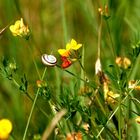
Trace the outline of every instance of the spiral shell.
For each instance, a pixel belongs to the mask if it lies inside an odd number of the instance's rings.
[[[55,56],[51,55],[43,54],[42,56],[42,60],[43,64],[47,65],[48,66],[55,66],[57,62],[57,60]]]

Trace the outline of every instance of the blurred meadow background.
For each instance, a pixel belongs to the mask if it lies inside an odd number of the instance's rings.
[[[82,63],[85,71],[83,75],[81,66],[76,62],[66,70],[72,72],[75,76],[61,68],[55,67],[47,67],[46,73],[44,79],[47,85],[44,92],[40,92],[31,118],[26,136],[27,140],[40,140],[44,131],[48,127],[55,115],[52,107],[55,107],[55,111],[58,112],[65,107],[68,111],[66,114],[54,128],[48,139],[53,140],[74,140],[74,136],[68,138],[68,134],[80,132],[83,140],[97,139],[106,140],[122,139],[135,140],[140,139],[140,126],[135,121],[135,117],[140,116],[140,105],[139,90],[130,92],[134,95],[127,98],[121,107],[122,100],[127,96],[123,93],[129,93],[128,84],[129,80],[140,80],[140,75],[139,71],[140,67],[140,49],[139,45],[140,37],[139,33],[140,31],[140,1],[136,0],[97,0],[35,0],[0,0],[0,30],[4,29],[7,25],[7,28],[0,35],[0,66],[1,70],[0,83],[0,119],[7,118],[13,123],[13,129],[9,139],[12,140],[19,140],[23,139],[28,118],[30,113],[34,98],[38,89],[36,82],[40,79],[39,75],[42,75],[45,67],[42,62],[41,59],[42,54],[53,54],[58,59],[58,63],[61,63],[60,56],[58,53],[58,49],[65,48],[67,42],[69,42],[72,38],[83,45],[80,51]],[[101,46],[101,56],[100,56],[103,72],[108,75],[111,82],[110,88],[121,95],[120,99],[117,104],[110,105],[105,103],[103,97],[103,90],[100,86],[98,77],[95,73],[95,64],[97,59],[98,43],[98,33],[100,22],[100,15],[98,9],[100,7],[104,8],[105,5],[108,5],[109,15],[110,16],[108,20],[103,19],[102,27]],[[28,25],[30,32],[29,40],[13,36],[8,27],[16,22],[15,21],[20,19],[22,17],[26,25]],[[115,67],[115,56],[126,57],[131,60],[131,65],[129,69],[123,70]],[[88,93],[84,93],[81,91],[85,83],[78,78],[77,77],[85,78],[85,82],[88,78],[90,84],[87,84],[88,88]],[[11,72],[8,68],[8,74],[3,71],[3,69],[13,63],[17,70]],[[112,112],[115,117],[114,119],[108,120]],[[83,124],[88,124],[88,130],[83,129]],[[36,70],[33,60],[33,58],[38,68],[38,73]],[[138,47],[138,51],[136,54],[134,48]],[[95,95],[98,88],[99,88],[98,96]],[[122,108],[117,110],[117,114],[115,110],[116,107]],[[105,129],[100,134],[101,128]],[[92,102],[90,106],[86,102]],[[114,69],[119,70],[118,74]],[[77,135],[77,140],[81,140]],[[134,101],[130,99],[134,97]],[[44,114],[39,110],[43,110]],[[13,75],[10,77],[9,73]],[[93,102],[92,97],[95,98]]]

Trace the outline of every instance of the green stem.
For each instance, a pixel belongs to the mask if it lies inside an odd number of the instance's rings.
[[[129,77],[131,78],[129,78],[130,80],[135,79],[137,73],[140,65],[139,66],[140,58],[140,54],[139,54],[136,60],[132,70]]]
[[[110,116],[106,123],[101,129],[96,137],[97,139],[99,137],[105,128],[105,127],[116,113],[119,109],[120,106],[116,107],[116,108],[112,114]],[[122,99],[121,104],[125,101],[132,92],[134,89],[130,90],[128,94],[127,93],[127,97],[126,95],[123,100]]]
[[[84,62],[84,47],[82,50],[82,63],[78,58],[78,61],[81,67],[81,79],[84,79],[85,81],[85,75]],[[82,88],[86,85],[84,85],[85,83],[81,81],[80,84],[80,88]]]
[[[62,70],[64,71],[71,75],[72,76],[73,76],[78,79],[82,81],[88,85],[89,86],[93,88],[94,90],[96,87],[96,83],[94,83],[94,84],[90,82],[79,77],[73,73],[67,70]],[[58,65],[56,65],[57,67],[61,69],[62,68]]]
[[[100,52],[101,48],[101,42],[102,28],[102,15],[99,16],[101,17],[100,21],[101,19],[98,32],[98,57],[100,60],[100,57],[101,53],[100,55],[101,51]]]
[[[45,111],[38,106],[38,104],[36,104],[37,108],[48,118],[49,118]],[[13,78],[12,79],[13,83],[19,88],[20,86],[18,82]],[[34,101],[32,97],[30,96],[28,92],[25,92],[25,93],[29,99],[33,102]]]
[[[137,99],[133,97],[133,98],[130,99],[137,102],[140,104],[140,101]]]
[[[94,126],[95,130],[93,131],[95,131],[99,134],[99,129],[98,131],[97,126],[95,122],[96,121],[93,121],[92,117],[91,119],[91,124]],[[101,135],[99,135],[100,139],[100,140],[104,140],[103,139]]]
[[[115,50],[114,47],[112,38],[109,24],[107,20],[106,21],[107,29],[108,31],[111,44],[111,48],[110,46],[111,49],[114,60],[115,60],[116,56]]]
[[[119,114],[118,118],[119,128],[119,140],[121,140],[121,130],[122,124],[121,126],[122,119],[121,112],[122,114],[121,109],[121,94],[120,92],[119,103]]]
[[[64,39],[65,43],[66,43],[68,39],[67,34],[67,28],[66,24],[65,11],[64,4],[64,0],[61,0],[61,11],[62,19],[62,23],[64,34]]]
[[[102,105],[99,99],[98,100],[97,94],[95,97],[101,109],[105,116],[106,114],[106,113],[103,106]]]
[[[140,114],[131,109],[129,109],[129,112],[131,112],[136,115],[140,116]],[[126,105],[122,103],[121,104],[122,106],[128,109],[128,106],[130,105]],[[117,102],[120,102],[118,101],[112,97],[110,96],[108,96]],[[129,99],[134,100],[135,100],[137,99],[131,98]],[[129,100],[128,101],[129,103]],[[140,104],[140,101],[139,102]]]
[[[34,58],[33,53],[31,49],[31,44],[32,43],[28,42],[29,43],[28,48],[32,58],[34,65],[38,75],[39,79],[41,79],[41,76],[39,72],[37,64]]]
[[[47,116],[45,117],[49,118],[48,114],[41,108],[39,107],[37,103],[36,104],[37,109],[38,108],[40,112],[43,112],[41,113],[45,115],[43,116]],[[26,92],[27,97],[33,102],[34,102],[33,98],[27,93]]]
[[[33,112],[37,99],[39,94],[40,88],[38,88],[36,95],[34,99],[34,101],[30,112],[26,126],[23,137],[23,140],[25,140],[27,133],[29,125]],[[46,67],[41,78],[41,80],[43,80],[46,72]]]

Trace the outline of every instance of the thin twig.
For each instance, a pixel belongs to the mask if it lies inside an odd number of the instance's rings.
[[[57,124],[66,113],[67,112],[66,109],[63,109],[55,115],[50,124],[46,129],[44,132],[41,140],[47,140],[50,135]]]

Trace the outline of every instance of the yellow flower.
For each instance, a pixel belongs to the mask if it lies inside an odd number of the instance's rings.
[[[115,61],[118,66],[125,69],[129,68],[129,67],[131,64],[130,58],[129,60],[127,57],[121,58],[123,57],[117,57]]]
[[[124,57],[123,63],[124,69],[127,69],[131,64],[130,58],[129,60],[127,57]]]
[[[23,18],[21,18],[21,19],[16,21],[15,24],[10,26],[9,28],[13,35],[14,36],[28,37],[29,37],[29,31],[30,33],[28,26],[25,26],[23,20]]]
[[[109,103],[115,103],[115,99],[119,97],[120,95],[113,92],[109,90],[108,83],[106,82],[103,83],[104,97],[105,101],[107,101]]]
[[[72,38],[71,42],[66,44],[66,48],[74,50],[77,50],[82,47],[82,44],[77,44],[77,42],[73,39]]]
[[[70,53],[71,50],[75,50],[75,51],[82,47],[82,44],[78,44],[73,38],[69,43],[66,44],[66,49],[59,49],[58,52],[61,56],[68,57],[69,57]]]
[[[128,84],[128,88],[138,90],[140,90],[140,85],[136,85],[138,84],[137,81],[133,80],[130,80]]]
[[[115,103],[117,101],[115,99],[121,96],[118,94],[116,94],[111,91],[108,92],[107,102],[110,103]]]
[[[0,140],[4,140],[8,139],[9,135],[12,130],[12,122],[11,124],[10,120],[6,119],[1,119],[0,122]]]

